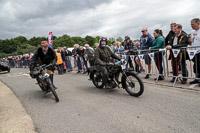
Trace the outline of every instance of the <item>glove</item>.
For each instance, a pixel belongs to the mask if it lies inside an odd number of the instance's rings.
[[[107,66],[108,64],[105,62],[103,62],[99,65],[103,66]]]
[[[113,67],[114,65],[115,64],[110,62],[109,61],[108,66]]]

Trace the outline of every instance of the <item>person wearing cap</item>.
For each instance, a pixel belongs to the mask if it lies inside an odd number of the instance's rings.
[[[135,43],[131,40],[129,36],[126,36],[125,39],[124,44],[123,42],[124,48],[124,52],[127,56],[127,62],[128,60],[127,66],[127,68],[129,63],[130,68],[133,68],[132,59],[131,61],[130,55],[136,55],[137,53],[137,48]]]
[[[48,65],[51,64],[55,65],[57,60],[56,59],[56,55],[53,49],[50,48],[48,42],[46,41],[42,41],[41,43],[41,47],[36,50],[36,51],[30,60],[30,76],[33,78],[35,78],[33,74],[33,71],[37,64],[41,65],[44,64]],[[53,73],[55,68],[53,66],[48,68],[49,71],[48,71],[50,75],[50,78],[53,84]],[[48,93],[46,92],[45,92],[43,93]]]
[[[115,59],[121,60],[120,59],[120,58],[112,52],[110,48],[108,47],[107,46],[107,38],[103,37],[101,37],[99,41],[99,47],[96,48],[94,52],[94,60],[95,60],[94,62],[97,67],[97,68],[102,74],[102,79],[105,86],[105,88],[110,89],[111,89],[111,88],[108,82],[109,75],[108,71],[104,65],[108,64],[109,65],[113,65],[115,64],[111,63],[111,57]]]

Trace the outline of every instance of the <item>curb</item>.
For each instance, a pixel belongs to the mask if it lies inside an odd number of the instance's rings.
[[[3,133],[37,133],[35,129],[35,127],[31,118],[27,113],[26,111],[19,100],[11,90],[1,81],[0,82],[0,104],[0,132]]]

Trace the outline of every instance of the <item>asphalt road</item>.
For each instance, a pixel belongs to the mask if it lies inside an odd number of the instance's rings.
[[[103,89],[103,90],[95,88],[86,75],[71,73],[60,75],[55,74],[55,85],[58,87],[57,92],[60,99],[60,103],[56,103],[52,94],[48,94],[47,96],[43,96],[39,87],[36,83],[35,79],[31,79],[28,74],[28,69],[12,69],[10,73],[0,73],[0,80],[7,84],[20,100],[26,110],[33,120],[37,131],[41,133],[200,133],[200,92],[198,91],[161,86],[150,84],[145,84],[145,91],[141,97],[137,98],[130,96],[124,89],[107,90]]]

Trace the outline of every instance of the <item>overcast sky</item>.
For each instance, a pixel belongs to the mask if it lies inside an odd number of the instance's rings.
[[[152,34],[154,29],[162,29],[165,37],[170,30],[169,26],[172,21],[183,25],[183,29],[189,34],[192,30],[190,24],[190,20],[195,17],[200,17],[200,0],[127,0],[0,0],[0,39],[13,38],[19,36],[24,36],[29,39],[34,36],[42,36],[47,37],[49,31],[52,31],[55,36],[60,36],[67,33],[70,36],[78,36],[85,37],[86,35],[97,36],[115,37],[116,38],[120,36],[122,37],[129,35],[133,39],[139,38],[141,35],[141,27],[148,27],[150,33]]]

